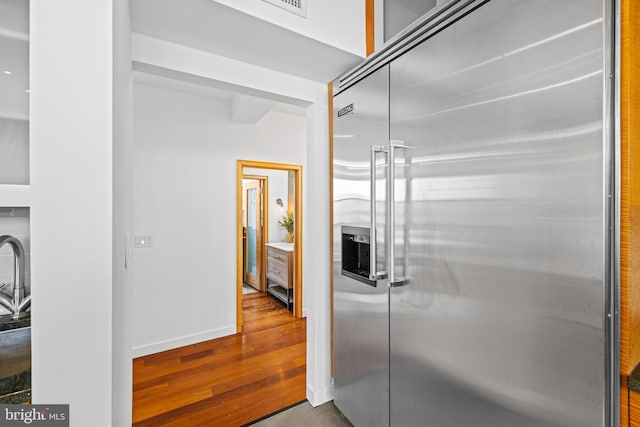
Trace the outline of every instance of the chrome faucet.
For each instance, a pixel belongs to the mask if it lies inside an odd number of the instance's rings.
[[[31,295],[25,297],[25,287],[24,283],[25,269],[25,258],[24,249],[20,241],[14,237],[8,235],[0,236],[0,248],[8,243],[12,248],[14,256],[14,280],[13,295],[8,295],[0,290],[0,304],[12,313],[12,319],[18,319],[27,316],[26,309],[30,306],[31,300]]]

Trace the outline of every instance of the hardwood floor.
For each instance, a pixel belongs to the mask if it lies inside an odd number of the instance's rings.
[[[306,398],[306,319],[296,319],[278,302],[262,293],[243,294],[244,329],[242,333],[134,359],[133,364],[133,427],[158,426],[239,426],[301,401]]]

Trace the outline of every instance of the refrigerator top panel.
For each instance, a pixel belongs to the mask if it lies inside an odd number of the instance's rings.
[[[384,41],[390,40],[394,36],[399,33],[424,14],[436,6],[436,0],[385,0],[383,5],[384,11],[383,15],[384,19]]]
[[[337,95],[395,59],[422,42],[436,34],[481,6],[489,0],[437,0],[434,7],[431,0],[425,0],[418,6],[407,12],[416,16],[425,13],[403,30],[385,41],[383,48],[375,52],[359,65],[337,77],[333,82],[333,94]],[[398,4],[403,3],[401,0]]]
[[[395,160],[395,189],[394,242],[396,275],[410,278],[405,286],[392,288],[390,298],[390,392],[392,425],[413,425],[499,427],[595,427],[607,425],[606,331],[607,258],[607,161],[608,140],[605,134],[606,65],[607,59],[605,3],[599,0],[492,0],[390,63],[390,139],[409,147],[399,151]]]

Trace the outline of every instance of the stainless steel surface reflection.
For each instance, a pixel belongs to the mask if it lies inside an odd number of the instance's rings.
[[[533,1],[520,0],[493,0],[390,64],[390,138],[413,148],[399,152],[395,167],[396,274],[410,277],[408,285],[390,290],[390,417],[392,426],[501,427],[553,426],[574,427],[603,426],[604,409],[604,367],[605,221],[603,110],[604,81],[603,76],[603,2],[593,0]]]
[[[0,379],[18,374],[28,369],[31,365],[31,327],[26,327],[13,330],[0,331]]]
[[[355,425],[373,427],[388,426],[389,417],[388,408],[388,297],[386,280],[376,280],[373,286],[341,274],[342,234],[343,226],[370,228],[370,145],[385,145],[388,140],[388,67],[384,67],[343,94],[335,96],[334,139],[334,297],[334,354],[335,366],[334,403]],[[375,205],[377,214],[377,238],[369,243],[377,246],[377,270],[382,271],[385,267],[384,235],[385,209],[385,158],[379,154],[376,161],[377,188]],[[347,112],[339,117],[340,111]]]
[[[610,28],[604,13],[610,3],[597,0],[523,0],[453,1],[423,20],[424,28],[411,29],[404,40],[340,79],[334,102],[334,264],[335,402],[356,426],[513,427],[590,427],[615,425],[615,408],[609,393],[617,375],[606,374],[611,358],[607,332],[608,295],[614,287],[608,276],[609,232],[607,195],[611,185],[607,105],[609,94],[604,69],[611,66],[605,35]],[[344,226],[367,227],[371,216],[370,202],[376,213],[376,267],[391,277],[372,287],[341,275],[340,229]],[[384,60],[391,63],[365,77]],[[382,152],[370,158],[372,145]],[[375,181],[374,201],[369,193]]]

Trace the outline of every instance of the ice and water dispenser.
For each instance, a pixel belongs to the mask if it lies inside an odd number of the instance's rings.
[[[369,279],[370,267],[370,228],[343,225],[341,229],[341,241],[342,252],[341,256],[342,264],[341,274],[371,286],[376,286],[376,282]]]

